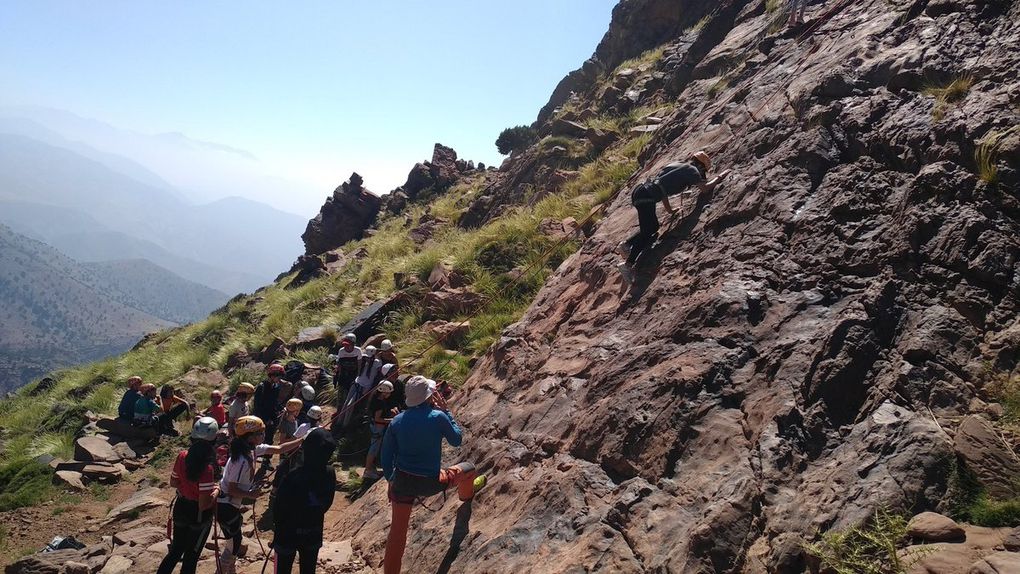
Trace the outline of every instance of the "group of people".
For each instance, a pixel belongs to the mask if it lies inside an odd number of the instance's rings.
[[[173,424],[182,414],[191,412],[194,407],[184,396],[171,385],[164,385],[158,393],[155,385],[144,383],[141,377],[133,376],[128,379],[128,388],[122,397],[118,407],[118,419],[137,427],[155,429],[160,434],[175,436],[180,434]]]
[[[221,391],[211,392],[211,404],[193,424],[189,449],[180,453],[174,464],[170,484],[178,490],[172,513],[173,536],[168,554],[159,567],[158,574],[171,574],[179,563],[183,574],[193,573],[215,520],[224,542],[218,550],[218,570],[223,574],[234,574],[237,556],[241,553],[242,505],[268,494],[272,511],[276,573],[290,573],[297,558],[302,574],[315,572],[318,552],[322,544],[325,514],[332,504],[336,488],[336,474],[329,462],[336,449],[338,430],[367,418],[371,433],[364,478],[386,478],[392,510],[391,532],[387,540],[384,571],[399,573],[414,499],[430,496],[455,486],[460,500],[471,501],[477,488],[475,467],[465,463],[446,468],[441,465],[442,440],[459,447],[463,436],[446,403],[450,387],[418,375],[400,380],[395,349],[389,340],[360,348],[354,334],[346,334],[331,358],[335,363],[333,378],[338,400],[331,431],[320,426],[324,411],[315,403],[317,392],[311,383],[286,381],[284,365],[269,365],[266,379],[257,386],[241,382],[226,407]],[[271,485],[261,476],[256,461],[281,456]],[[217,445],[228,453],[225,460],[217,456]],[[376,463],[384,467],[381,476]]]

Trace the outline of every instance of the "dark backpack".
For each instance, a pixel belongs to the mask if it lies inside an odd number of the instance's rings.
[[[284,379],[292,383],[298,383],[303,377],[305,367],[303,362],[295,360],[290,360],[285,366]]]

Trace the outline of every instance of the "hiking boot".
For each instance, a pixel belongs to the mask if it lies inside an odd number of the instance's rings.
[[[624,281],[629,284],[633,282],[635,277],[634,272],[631,266],[625,262],[622,262],[617,265],[617,268],[621,275]]]
[[[625,241],[621,241],[616,247],[616,252],[625,258],[629,257],[631,250],[631,246]]]
[[[487,481],[487,477],[483,474],[476,477],[473,482],[473,488],[475,494],[480,490],[486,485]]]

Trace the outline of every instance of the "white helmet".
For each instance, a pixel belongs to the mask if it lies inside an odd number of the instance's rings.
[[[314,388],[310,385],[304,385],[301,390],[301,395],[304,400],[310,401],[315,399],[316,393]]]
[[[375,346],[369,345],[365,347],[363,351],[365,355],[371,357],[375,355],[377,350]]]
[[[353,333],[348,333],[344,335],[342,340],[349,341],[353,344],[355,344],[357,340],[356,335]]]
[[[377,392],[393,392],[394,388],[393,384],[389,381],[384,381],[379,384],[377,388]]]
[[[392,342],[388,339],[384,339],[380,344],[380,350],[385,351],[389,351],[392,347]]]
[[[190,436],[194,440],[200,440],[211,441],[215,440],[219,427],[217,422],[214,418],[206,416],[199,419],[195,422]]]
[[[317,405],[309,408],[307,415],[310,419],[317,421],[321,420],[322,414],[322,409]]]

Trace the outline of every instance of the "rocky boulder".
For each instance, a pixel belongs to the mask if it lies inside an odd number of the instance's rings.
[[[74,491],[83,492],[88,490],[83,482],[83,473],[69,470],[59,470],[54,473],[54,483],[62,485],[69,488]]]
[[[64,566],[67,562],[72,562],[81,557],[81,550],[58,550],[52,552],[35,554],[16,560],[5,568],[5,574],[65,574]]]
[[[484,303],[485,297],[469,287],[445,288],[427,293],[423,300],[423,306],[427,315],[431,317],[450,318],[460,315],[471,313]]]
[[[114,463],[120,461],[123,457],[116,452],[110,443],[107,437],[101,436],[88,436],[76,439],[75,443],[74,456],[75,460],[86,462],[107,462]]]
[[[1006,444],[990,422],[978,416],[967,416],[962,421],[955,436],[955,450],[967,467],[975,474],[978,480],[991,496],[1000,499],[1010,498],[1017,495],[1014,483],[1016,477],[1020,476],[1020,459]]]
[[[456,343],[470,331],[470,321],[450,322],[439,320],[434,321],[429,321],[420,326],[420,330],[435,340],[443,342],[448,347]]]
[[[316,217],[311,220],[302,236],[305,246],[305,255],[317,255],[334,249],[349,241],[362,238],[365,230],[372,226],[380,209],[381,199],[363,187],[363,179],[355,172],[348,180],[339,186],[327,200]]]
[[[965,530],[953,520],[943,515],[932,512],[924,512],[913,517],[908,524],[908,535],[913,538],[930,542],[947,542],[959,540],[965,537]]]
[[[127,518],[135,518],[139,512],[150,509],[163,507],[167,505],[167,501],[160,496],[161,490],[158,488],[153,487],[140,490],[135,493],[126,501],[110,510],[106,518],[106,523]]]
[[[432,159],[430,166],[430,174],[437,191],[442,191],[448,189],[459,178],[461,171],[457,163],[457,154],[453,149],[436,142],[434,149]]]

